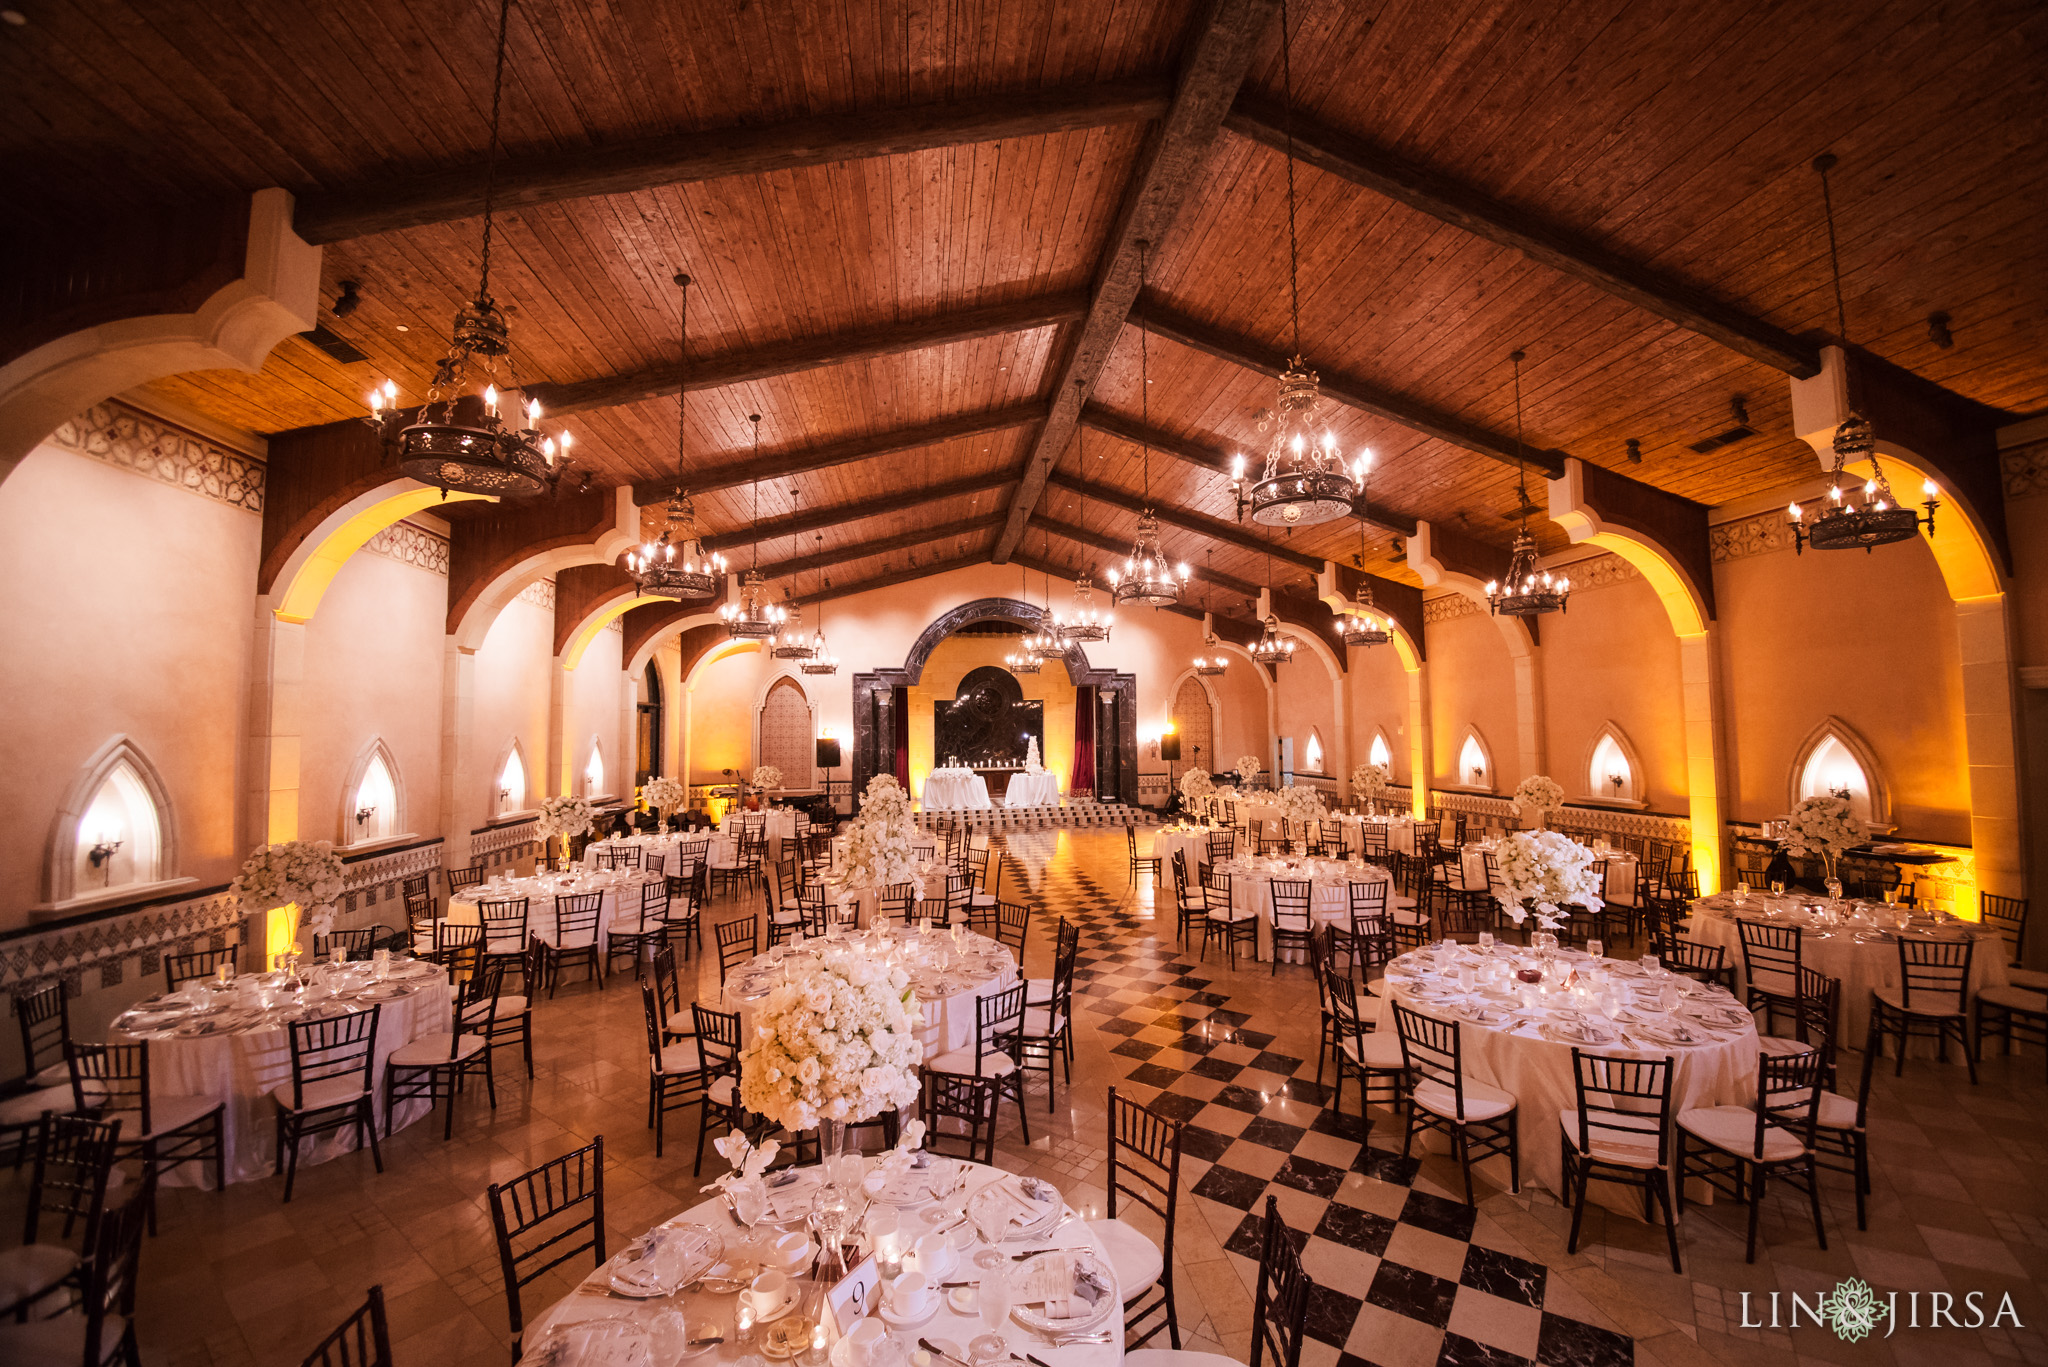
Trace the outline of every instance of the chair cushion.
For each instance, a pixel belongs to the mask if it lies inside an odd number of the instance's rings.
[[[1147,1348],[1126,1353],[1122,1359],[1123,1367],[1244,1367],[1239,1361],[1220,1354],[1185,1350],[1157,1349]]]
[[[1466,1122],[1490,1121],[1505,1115],[1517,1107],[1517,1099],[1511,1092],[1466,1077],[1463,1081]],[[1449,1086],[1434,1080],[1423,1080],[1416,1085],[1412,1094],[1415,1102],[1438,1116],[1454,1120],[1457,1114],[1456,1095]]]
[[[1656,1116],[1643,1116],[1638,1120],[1602,1112],[1588,1135],[1592,1157],[1600,1161],[1630,1167],[1650,1169],[1658,1166],[1657,1140],[1658,1136]],[[1559,1118],[1566,1145],[1577,1150],[1581,1112],[1573,1108],[1560,1111]],[[1616,1124],[1628,1125],[1627,1131],[1608,1127]]]
[[[2010,985],[2038,993],[2048,993],[2048,972],[2018,968],[2011,968],[2007,970]]]
[[[1377,1071],[1393,1071],[1405,1068],[1405,1062],[1398,1036],[1391,1032],[1372,1032],[1358,1038],[1340,1040],[1340,1045],[1347,1058],[1365,1068]],[[1468,1092],[1468,1115],[1472,1113]]]
[[[1218,909],[1207,912],[1207,918],[1212,922],[1233,924],[1257,919],[1258,915],[1257,911],[1252,909],[1241,910],[1233,908],[1228,910]]]
[[[1677,1119],[1679,1127],[1716,1149],[1745,1158],[1755,1159],[1756,1112],[1748,1107],[1736,1105],[1682,1110]],[[1776,1162],[1796,1158],[1805,1151],[1799,1139],[1787,1130],[1774,1126],[1765,1129],[1763,1161]]]
[[[659,1070],[662,1074],[673,1076],[697,1071],[701,1066],[701,1055],[698,1042],[695,1038],[688,1038],[665,1046],[660,1054]]]
[[[68,1087],[69,1081],[69,1066],[63,1059],[46,1066],[27,1081],[33,1088]]]
[[[45,1111],[68,1113],[73,1109],[74,1099],[71,1087],[66,1085],[26,1093],[0,1102],[0,1125],[15,1126],[35,1124]]]
[[[148,1136],[142,1132],[140,1112],[133,1110],[106,1111],[100,1116],[103,1121],[122,1120],[121,1142],[124,1148],[128,1144],[174,1132],[203,1119],[213,1112],[224,1110],[224,1101],[215,1097],[153,1095],[150,1102],[151,1120],[155,1128]]]
[[[1054,981],[1049,979],[1026,979],[1026,1005],[1046,1005],[1051,1002],[1054,990]]]
[[[1767,1036],[1759,1036],[1758,1043],[1760,1053],[1776,1057],[1787,1057],[1813,1052],[1814,1045],[1791,1037]]]
[[[971,1076],[976,1073],[974,1051],[972,1046],[950,1051],[928,1061],[925,1066],[928,1071]],[[992,1051],[982,1056],[980,1075],[986,1077],[1005,1077],[1015,1070],[1015,1062],[1007,1053]]]
[[[1056,1035],[1066,1027],[1067,1018],[1064,1012],[1052,1014],[1049,1021],[1049,1006],[1027,1007],[1023,1019],[1023,1033],[1027,1038],[1048,1039]]]
[[[37,1320],[24,1324],[0,1323],[0,1360],[14,1367],[77,1367],[84,1359],[88,1319],[82,1314],[71,1312],[48,1319]],[[125,1332],[127,1319],[110,1314],[103,1322],[101,1343],[106,1362],[112,1360]]]
[[[736,1105],[736,1097],[737,1079],[729,1074],[713,1080],[708,1087],[706,1094],[713,1103],[729,1107]]]
[[[470,1059],[486,1047],[487,1041],[479,1035],[464,1034],[457,1045],[451,1032],[433,1032],[421,1036],[392,1052],[388,1060],[390,1065],[405,1068],[421,1068],[450,1063],[451,1045],[455,1049],[457,1061]]]
[[[37,1243],[8,1249],[0,1253],[0,1310],[42,1294],[59,1285],[79,1267],[80,1259],[76,1252],[60,1245]]]
[[[1920,1017],[1946,1017],[1960,1019],[1964,1014],[1962,1010],[1948,1005],[1951,998],[1947,993],[1922,992],[1916,998],[1910,1010],[1906,1007],[1901,989],[1893,986],[1873,988],[1873,997],[1894,1011]]]
[[[1819,1113],[1816,1123],[1820,1128],[1832,1130],[1854,1130],[1856,1126],[1856,1115],[1857,1105],[1854,1099],[1831,1092],[1823,1091],[1819,1098]],[[1799,1110],[1788,1110],[1787,1115],[1799,1115]]]
[[[1150,1238],[1120,1219],[1109,1218],[1088,1221],[1087,1226],[1099,1239],[1111,1264],[1124,1301],[1127,1305],[1154,1285],[1164,1270],[1163,1253]]]
[[[1976,994],[1977,1001],[2010,1010],[2039,1015],[2048,1014],[2048,997],[2041,992],[2016,984],[1985,988]]]
[[[367,1094],[352,1075],[328,1078],[310,1083],[304,1089],[304,1110],[310,1112],[348,1104]],[[271,1089],[269,1094],[281,1109],[292,1110],[293,1098],[291,1082],[287,1081]]]
[[[529,998],[523,995],[506,994],[498,997],[493,1025],[501,1025],[528,1013],[530,1009]],[[464,1009],[463,1022],[465,1026],[482,1021],[487,1012],[487,1004],[479,1002]]]

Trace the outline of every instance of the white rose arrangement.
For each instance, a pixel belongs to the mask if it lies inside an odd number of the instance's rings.
[[[1840,854],[1864,843],[1868,838],[1865,828],[1854,815],[1851,801],[1837,796],[1827,795],[1809,797],[1799,802],[1788,815],[1782,846],[1789,852],[1819,856],[1829,879],[1834,878],[1835,862]]]
[[[1390,786],[1390,774],[1387,764],[1366,763],[1356,766],[1352,772],[1351,779],[1354,794],[1365,799],[1376,800],[1386,794]]]
[[[1192,810],[1214,791],[1214,784],[1209,773],[1199,769],[1191,769],[1180,777],[1179,790],[1187,806]]]
[[[772,789],[781,787],[783,783],[783,774],[779,768],[771,765],[757,766],[751,775],[750,782],[754,787],[762,789]]]
[[[1526,904],[1533,906],[1539,927],[1556,930],[1564,921],[1563,907],[1575,905],[1596,913],[1604,904],[1600,882],[1593,869],[1594,852],[1558,832],[1515,832],[1502,840],[1495,851],[1495,868],[1501,883],[1496,895],[1505,913],[1519,926],[1529,914]]]
[[[242,904],[262,911],[295,903],[303,913],[302,926],[316,935],[331,932],[335,907],[344,890],[345,866],[329,841],[292,841],[268,844],[251,853],[229,888]]]
[[[1560,810],[1564,802],[1564,794],[1560,785],[1546,775],[1536,774],[1524,778],[1512,794],[1511,801],[1526,812],[1533,814],[1545,814]]]
[[[917,1101],[923,1050],[918,1033],[925,1021],[903,967],[883,965],[847,947],[829,945],[810,967],[770,993],[753,1014],[753,1037],[741,1050],[740,1100],[746,1108],[793,1132],[816,1129],[821,1119],[858,1124],[893,1108],[908,1110]]]
[[[844,864],[849,887],[887,887],[914,881],[916,862],[913,846],[916,831],[908,796],[891,775],[876,775],[863,794],[860,813],[847,827]]]
[[[595,823],[595,809],[585,797],[570,795],[543,797],[536,822],[536,833],[544,840],[560,835],[570,837],[588,834]]]
[[[659,815],[672,815],[688,803],[688,786],[675,777],[661,776],[649,780],[642,788],[641,795],[645,804]]]
[[[1255,755],[1244,755],[1239,758],[1235,766],[1235,771],[1239,776],[1242,783],[1248,786],[1255,781],[1262,769],[1261,761]]]
[[[1320,791],[1313,787],[1290,784],[1281,789],[1277,796],[1277,804],[1286,822],[1298,825],[1321,821],[1328,816]]]

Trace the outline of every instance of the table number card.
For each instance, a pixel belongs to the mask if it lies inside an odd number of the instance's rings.
[[[864,1259],[827,1292],[827,1301],[839,1336],[848,1333],[874,1306],[878,1297],[880,1279],[875,1259],[871,1256]]]

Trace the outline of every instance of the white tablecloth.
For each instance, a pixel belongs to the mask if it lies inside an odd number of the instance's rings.
[[[267,1092],[292,1080],[289,1032],[281,1023],[235,1034],[188,1038],[174,1036],[148,1039],[152,1096],[204,1096],[227,1101],[223,1118],[226,1177],[231,1184],[270,1177],[276,1152],[275,1107]],[[439,971],[419,980],[412,994],[381,1004],[372,1071],[374,1110],[381,1131],[385,1115],[383,1081],[389,1055],[420,1036],[451,1029],[453,993],[446,974]],[[356,1148],[355,1130],[349,1127],[302,1140],[300,1165],[323,1163]],[[166,1186],[211,1186],[212,1164],[185,1164],[160,1174]],[[429,1103],[422,1098],[400,1102],[396,1122],[401,1129],[428,1113]],[[109,1032],[117,1040],[135,1037]]]
[[[704,830],[687,834],[663,835],[640,834],[620,840],[593,843],[586,847],[581,859],[582,868],[596,870],[600,867],[599,854],[601,850],[635,846],[643,851],[643,860],[650,854],[663,858],[665,875],[679,874],[681,866],[681,850],[684,845],[704,845],[706,861],[715,862],[722,858],[729,861],[732,856],[734,840]]]
[[[527,930],[552,946],[556,941],[556,897],[602,892],[603,896],[597,923],[597,943],[601,953],[606,949],[614,918],[620,918],[623,924],[638,928],[645,875],[635,870],[619,870],[608,874],[548,875],[483,885],[449,901],[446,919],[455,924],[480,924],[479,902],[528,898]],[[510,952],[511,946],[491,945],[492,952]]]
[[[1329,860],[1301,858],[1273,859],[1239,857],[1222,866],[1222,871],[1232,875],[1232,905],[1235,912],[1251,911],[1257,913],[1257,953],[1262,961],[1273,957],[1273,904],[1270,887],[1274,881],[1312,881],[1311,916],[1316,925],[1333,924],[1350,929],[1350,883],[1387,882],[1389,914],[1394,914],[1391,874],[1384,867]]]
[[[1019,967],[1008,948],[987,937],[963,931],[960,949],[955,950],[949,934],[936,935],[928,943],[920,933],[897,935],[888,939],[908,966],[926,1022],[923,1032],[924,1056],[928,1060],[948,1051],[972,1046],[976,1035],[977,1000],[1016,983]],[[725,1010],[736,1010],[742,1015],[742,1040],[750,1039],[752,1007],[780,980],[780,971],[788,946],[784,944],[757,956],[731,974],[722,993]],[[942,949],[954,956],[954,965],[941,977],[937,956]],[[750,975],[761,974],[759,990],[748,995]],[[857,946],[874,944],[865,934],[852,940]],[[977,957],[997,966],[981,967],[972,960]],[[879,945],[870,952],[885,953]]]
[[[1021,772],[1011,776],[1004,795],[1004,807],[1058,806],[1060,796],[1057,775],[1048,769],[1035,773]]]
[[[610,1269],[602,1267],[588,1276],[581,1288],[535,1314],[529,1311],[526,1344],[530,1354],[554,1327],[601,1319],[625,1319],[647,1325],[665,1311],[680,1311],[691,1337],[722,1329],[729,1342],[695,1362],[705,1367],[739,1362],[746,1352],[733,1342],[738,1294],[715,1295],[698,1290],[661,1298],[627,1300],[605,1294]],[[1060,1367],[1117,1367],[1123,1360],[1123,1315],[1113,1309],[1100,1326],[1110,1332],[1110,1342],[1052,1349],[1012,1318],[1003,1329],[1010,1347],[1017,1353],[1032,1353]],[[921,1337],[948,1340],[964,1348],[982,1329],[978,1314],[961,1315],[942,1302],[929,1322],[917,1328],[888,1328],[901,1353],[896,1360],[905,1362]],[[714,1195],[665,1223],[696,1223],[714,1230],[724,1240],[728,1259],[760,1262],[758,1251],[749,1257],[745,1231],[736,1226],[721,1198]],[[1012,1240],[1001,1246],[1003,1252],[1050,1247],[1092,1249],[1105,1265],[1109,1253],[1089,1223],[1079,1219],[1064,1226],[1052,1240]],[[968,1281],[981,1275],[971,1259],[981,1244],[978,1238],[958,1255],[947,1280]],[[981,1164],[971,1164],[966,1196],[1010,1174]],[[779,1227],[763,1222],[756,1243],[762,1243],[787,1229],[803,1229],[801,1221]],[[900,1207],[901,1222],[914,1232],[924,1227],[916,1214],[923,1206]],[[707,1176],[719,1160],[707,1153]],[[1020,1265],[1005,1259],[1001,1266],[1008,1271]],[[1111,1293],[1120,1300],[1121,1287]]]
[[[1895,987],[1900,983],[1898,946],[1891,934],[1876,931],[1874,916],[1870,925],[1808,928],[1801,935],[1801,964],[1842,982],[1839,1044],[1860,1051],[1867,1035],[1872,991],[1879,986]],[[1739,990],[1746,991],[1747,983],[1732,893],[1722,893],[1695,901],[1687,938],[1723,947],[1724,963],[1733,968]],[[1978,939],[1972,955],[1969,992],[2008,983],[2006,952],[1996,928],[1952,921],[1942,932],[1947,935],[1970,935]],[[1788,908],[1812,899],[1775,899],[1753,892],[1741,918],[1769,923],[1765,910],[1773,904]],[[1809,920],[1803,913],[1791,912],[1779,919],[1779,924],[1801,924]],[[1914,1041],[1914,1052],[1933,1056],[1933,1041]],[[1775,1029],[1789,1033],[1792,1027],[1781,1011]]]
[[[970,770],[935,769],[927,775],[922,791],[922,802],[925,810],[988,809],[993,807],[984,778]]]
[[[773,808],[763,812],[749,814],[749,819],[759,824],[766,838],[765,859],[771,864],[782,862],[786,857],[783,846],[785,841],[793,841],[796,834],[796,812],[787,808]],[[742,817],[729,813],[720,823],[719,831],[735,849],[742,831]]]
[[[1459,1022],[1466,1076],[1513,1092],[1519,1103],[1519,1137],[1522,1182],[1539,1182],[1562,1195],[1560,1112],[1577,1106],[1571,1044],[1541,1035],[1533,1022],[1506,1029]],[[1730,1038],[1689,1046],[1645,1045],[1633,1051],[1624,1041],[1606,1046],[1578,1046],[1587,1053],[1635,1053],[1674,1058],[1672,1098],[1673,1116],[1689,1108],[1755,1102],[1758,1048],[1753,1024],[1728,1033]],[[1425,949],[1400,956],[1389,966],[1388,992],[1411,1009],[1422,1009],[1409,991],[1415,980],[1403,981],[1402,974],[1430,968],[1436,956]],[[1571,966],[1585,970],[1591,961],[1580,952],[1565,950],[1557,954],[1558,976]],[[1506,1159],[1494,1158],[1483,1164],[1504,1186],[1508,1177]],[[1640,1192],[1614,1207],[1641,1215]],[[1445,1007],[1432,1005],[1424,1012],[1442,1020],[1455,1018]],[[1396,1029],[1391,1009],[1380,1028]],[[1477,954],[1462,953],[1462,962],[1479,963]],[[1515,946],[1496,947],[1496,952],[1515,956]],[[1734,1006],[1732,998],[1716,997],[1722,1005]]]

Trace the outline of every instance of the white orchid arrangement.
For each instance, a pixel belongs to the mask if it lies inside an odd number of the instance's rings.
[[[1194,808],[1213,792],[1215,786],[1209,774],[1201,769],[1191,769],[1180,777],[1179,790],[1185,802],[1190,808]]]
[[[1851,802],[1847,798],[1825,795],[1809,797],[1799,802],[1788,815],[1783,845],[1788,852],[1820,856],[1832,876],[1833,862],[1841,853],[1864,843],[1868,837],[1862,823],[1854,816]]]
[[[243,905],[260,910],[295,904],[302,910],[302,925],[316,935],[331,932],[336,904],[344,892],[345,866],[330,841],[285,841],[260,847],[247,858],[229,889]]]
[[[921,1120],[912,1119],[901,1127],[897,1144],[879,1160],[878,1167],[886,1179],[909,1171],[915,1163],[917,1151],[922,1147],[926,1134],[926,1124]]]
[[[1511,802],[1531,814],[1545,814],[1560,810],[1564,803],[1564,793],[1560,785],[1546,775],[1536,774],[1524,778],[1513,792]]]
[[[713,1147],[730,1165],[730,1170],[702,1187],[700,1191],[727,1190],[738,1183],[758,1181],[780,1151],[780,1141],[769,1140],[755,1147],[741,1130],[735,1128],[726,1136],[713,1141]]]
[[[1391,776],[1387,764],[1365,763],[1355,767],[1351,775],[1351,783],[1355,795],[1364,799],[1375,800],[1385,795],[1390,786]]]
[[[688,797],[688,786],[676,777],[660,776],[649,780],[642,788],[641,795],[646,805],[658,814],[672,814],[686,805]]]
[[[1493,853],[1500,886],[1495,894],[1506,915],[1520,926],[1533,908],[1539,927],[1557,930],[1563,923],[1565,906],[1579,906],[1596,913],[1604,904],[1601,883],[1593,868],[1594,851],[1555,831],[1517,832],[1504,838]]]
[[[1262,764],[1258,757],[1247,754],[1239,758],[1235,766],[1235,772],[1239,775],[1241,782],[1248,786],[1255,781],[1262,769]]]
[[[1299,825],[1323,821],[1328,815],[1320,791],[1313,787],[1290,784],[1278,791],[1276,803],[1285,821]]]
[[[830,946],[787,984],[773,990],[754,1012],[753,1037],[741,1050],[740,1100],[745,1107],[792,1132],[816,1129],[821,1119],[859,1124],[893,1108],[908,1110],[918,1098],[923,1049],[918,1033],[925,1022],[903,966],[882,964],[845,946]]]
[[[749,780],[754,787],[762,789],[772,789],[781,787],[783,783],[783,773],[778,767],[770,765],[761,765],[754,769]]]
[[[595,808],[586,798],[573,795],[546,796],[541,800],[539,816],[536,821],[536,833],[544,840],[560,835],[570,837],[588,834],[595,823]]]

